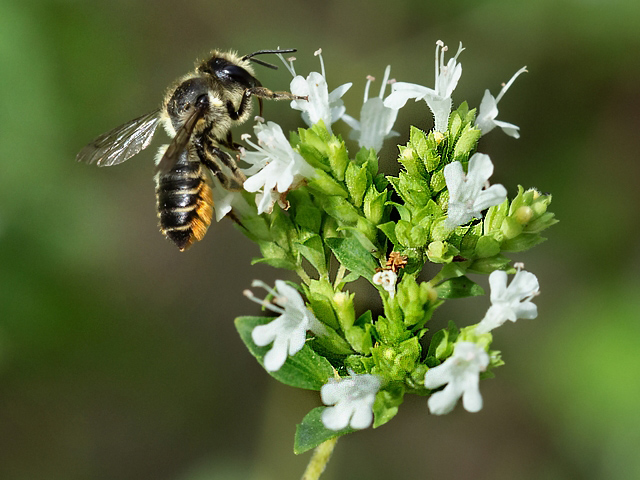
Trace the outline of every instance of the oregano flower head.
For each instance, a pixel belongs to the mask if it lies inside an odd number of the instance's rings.
[[[274,378],[290,386],[319,391],[322,403],[303,418],[297,429],[294,449],[297,454],[359,429],[382,426],[396,415],[406,394],[426,396],[425,413],[441,415],[453,410],[461,399],[463,409],[474,413],[483,407],[480,382],[503,363],[500,352],[493,348],[493,331],[508,321],[538,316],[538,309],[532,301],[539,292],[538,278],[510,258],[543,242],[542,232],[558,221],[548,209],[552,197],[533,188],[509,187],[489,183],[495,167],[481,140],[484,134],[497,126],[517,139],[518,127],[497,120],[497,105],[523,69],[518,71],[495,98],[487,90],[478,111],[462,101],[454,109],[453,92],[462,79],[461,47],[447,60],[447,48],[438,40],[435,58],[435,83],[433,88],[399,81],[391,83],[391,93],[384,98],[391,67],[386,68],[378,96],[368,96],[374,78],[368,77],[359,121],[347,114],[342,98],[352,84],[331,88],[321,55],[321,73],[313,72],[306,77],[296,75],[292,59],[284,62],[293,77],[291,92],[309,99],[291,102],[308,126],[287,134],[271,120],[254,127],[258,142],[246,141],[253,150],[245,152],[245,191],[235,197],[238,202],[223,199],[223,210],[231,210],[239,228],[260,247],[260,257],[252,260],[297,274],[298,283],[277,280],[273,289],[260,282],[253,282],[269,291],[265,301],[245,293],[264,308],[267,315],[236,318],[237,329],[248,348]],[[392,129],[401,109],[410,98],[426,102],[434,117],[434,126],[427,120],[399,134],[409,140],[398,147],[398,174],[380,172],[378,151],[395,134]],[[430,322],[442,304],[461,298],[484,295],[487,282],[491,290],[488,310],[454,319],[444,328],[435,329]],[[340,117],[352,128],[352,145],[332,130]],[[375,298],[361,299],[363,290]],[[356,290],[351,283],[363,279]]]

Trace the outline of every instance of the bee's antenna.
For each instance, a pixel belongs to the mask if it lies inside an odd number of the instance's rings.
[[[266,54],[276,54],[289,53],[296,52],[296,49],[277,49],[275,50],[262,50],[249,54],[245,55],[241,60],[249,60],[266,67],[273,69],[278,69],[277,66],[261,60],[261,59],[251,58],[257,55]]]

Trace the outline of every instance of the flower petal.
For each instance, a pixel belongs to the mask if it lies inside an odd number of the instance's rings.
[[[409,99],[413,99],[417,100],[424,99],[429,94],[435,94],[435,91],[427,87],[411,83],[401,82],[392,83],[392,92],[384,101],[384,106],[393,109],[398,110],[404,106]]]
[[[322,422],[327,429],[336,431],[344,429],[348,426],[352,411],[343,405],[339,404],[335,406],[326,408],[321,415]]]
[[[431,413],[435,415],[442,415],[452,411],[459,397],[459,393],[454,389],[452,385],[448,385],[444,390],[435,393],[430,396],[428,400],[428,407]]]
[[[350,426],[355,429],[363,429],[367,428],[372,424],[373,420],[373,412],[370,404],[369,408],[359,408],[354,410],[353,414],[349,423]]]
[[[474,413],[479,411],[482,409],[483,403],[482,397],[479,391],[479,387],[478,383],[479,377],[475,377],[476,380],[473,385],[468,385],[464,392],[462,396],[463,406],[467,411]]]

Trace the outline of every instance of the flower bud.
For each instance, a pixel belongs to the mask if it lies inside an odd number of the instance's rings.
[[[339,141],[335,136],[328,142],[328,154],[329,162],[335,178],[336,178],[340,181],[344,181],[345,171],[349,162],[348,154],[344,142]]]
[[[365,193],[367,189],[367,171],[366,167],[358,165],[352,162],[349,162],[346,168],[345,177],[345,182],[349,191],[350,198],[356,207],[360,207]]]
[[[517,222],[522,225],[526,225],[534,216],[534,212],[532,208],[528,206],[520,206],[514,214],[514,217]]]
[[[410,147],[400,147],[400,155],[398,160],[404,167],[409,174],[413,176],[425,176],[426,172],[425,168],[422,162],[418,156],[414,148]]]
[[[383,218],[385,210],[387,198],[387,191],[379,192],[372,184],[367,191],[364,199],[363,210],[366,218],[375,225],[379,224]]]
[[[514,217],[506,217],[501,226],[500,230],[503,234],[505,239],[511,239],[516,237],[522,232],[523,228],[522,224],[517,221]]]
[[[396,226],[395,233],[399,243],[404,247],[413,248],[418,248],[423,246],[429,241],[428,230],[418,225],[412,225],[408,222],[403,220],[399,220]]]
[[[347,292],[338,292],[333,295],[332,300],[333,306],[339,322],[343,331],[347,331],[355,323],[355,310],[353,302],[354,294],[350,294]]]
[[[487,258],[492,257],[500,253],[500,243],[490,236],[483,236],[478,239],[475,250],[475,256],[478,258]]]
[[[450,263],[453,259],[453,257],[459,253],[458,249],[444,241],[435,241],[430,243],[427,249],[427,255],[430,261],[437,263]]]

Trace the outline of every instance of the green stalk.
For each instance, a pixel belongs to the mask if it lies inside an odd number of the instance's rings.
[[[335,437],[322,443],[315,449],[310,461],[301,480],[318,480],[324,471],[333,451],[339,437]]]

